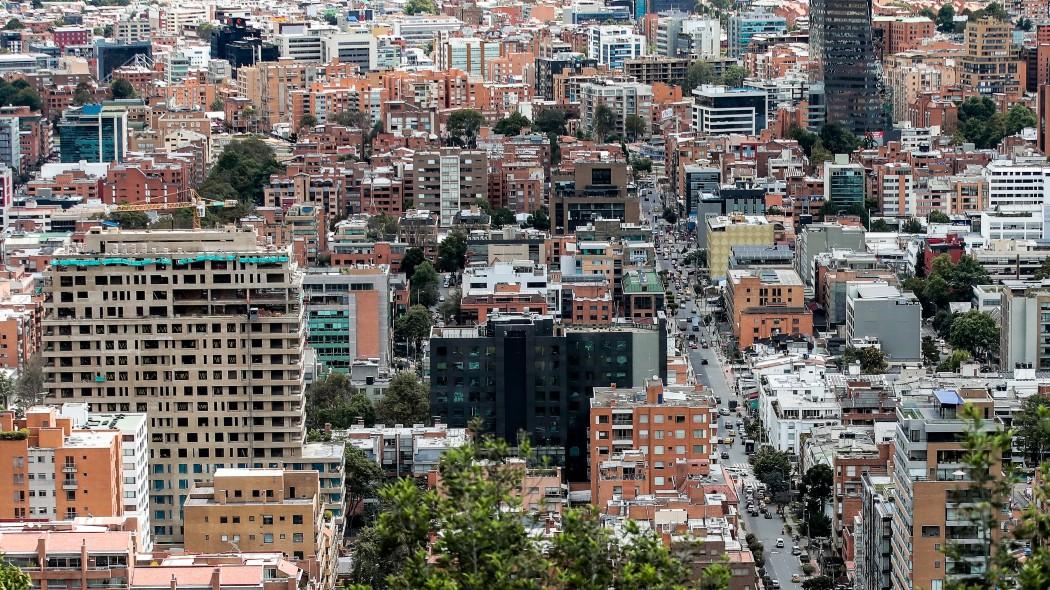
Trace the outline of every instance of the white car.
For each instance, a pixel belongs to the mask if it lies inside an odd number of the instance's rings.
[[[777,548],[781,548],[785,547],[785,542],[783,538],[777,538],[776,542],[776,546]]]

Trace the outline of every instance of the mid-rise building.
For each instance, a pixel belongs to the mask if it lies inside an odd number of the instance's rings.
[[[8,525],[0,529],[0,550],[8,563],[21,569],[30,576],[34,587],[105,587],[126,588],[135,566],[137,553],[132,532],[108,530],[104,527],[75,525],[51,527]],[[170,577],[165,588],[170,588]]]
[[[555,173],[552,178],[553,190],[550,201],[551,232],[556,235],[573,234],[578,227],[599,219],[614,219],[628,223],[639,223],[640,211],[638,198],[628,194],[629,174],[627,162],[603,158],[576,162],[571,171]]]
[[[587,27],[588,43],[588,57],[592,58],[614,70],[622,69],[625,60],[645,55],[647,51],[647,42],[644,36],[634,33],[632,27],[619,25],[600,25]]]
[[[959,58],[960,68],[959,81],[963,88],[971,92],[987,96],[1002,94],[1013,97],[1021,93],[1023,86],[1021,62],[1015,53],[1013,39],[1013,24],[990,17],[985,17],[978,20],[967,21],[965,32],[965,51]]]
[[[892,499],[893,494],[890,475],[877,475],[865,473],[861,475],[861,510],[854,518],[854,527],[856,574],[855,588],[859,590],[892,590],[892,530],[895,506]]]
[[[796,239],[796,268],[801,279],[808,285],[814,285],[816,276],[814,262],[819,255],[836,250],[852,250],[856,252],[864,252],[866,248],[864,240],[865,234],[864,228],[844,226],[836,223],[821,223],[807,225],[798,235]]]
[[[195,486],[184,506],[186,527],[184,547],[189,553],[258,552],[279,552],[300,565],[319,588],[328,588],[333,584],[336,540],[332,533],[332,520],[323,511],[317,472],[312,470],[296,471],[281,469],[242,469],[225,468],[215,471],[212,484]]]
[[[727,34],[728,44],[728,56],[734,58],[738,58],[747,51],[753,36],[758,35],[779,34],[787,31],[787,21],[783,16],[760,10],[733,14],[729,17]]]
[[[1045,158],[1034,157],[1009,160],[993,160],[984,168],[983,175],[987,183],[987,199],[986,204],[988,209],[1022,209],[1039,210],[1046,205],[1050,205],[1050,167]]]
[[[847,344],[851,346],[864,346],[876,342],[889,361],[916,361],[920,359],[920,344],[921,304],[912,292],[900,292],[897,287],[882,282],[846,283],[846,326]]]
[[[87,104],[79,107],[71,107],[63,112],[62,117],[56,125],[56,130],[59,135],[59,149],[61,161],[67,163],[75,163],[80,161],[105,163],[123,161],[126,155],[128,140],[128,113],[124,107],[115,105]]]
[[[678,489],[680,473],[685,471],[694,476],[708,475],[710,468],[710,456],[715,450],[714,437],[717,433],[717,414],[712,396],[692,387],[665,387],[660,378],[647,378],[641,387],[595,387],[590,403],[588,455],[591,477],[591,503],[604,511],[610,502],[669,492]]]
[[[457,69],[465,72],[469,75],[479,79],[487,76],[487,64],[501,56],[501,44],[499,40],[487,40],[476,37],[450,37],[441,41],[437,49],[437,68],[444,70]]]
[[[814,364],[797,364],[791,367],[791,371],[783,374],[765,374],[760,384],[758,410],[769,444],[776,449],[797,454],[801,451],[803,438],[809,437],[813,430],[831,424],[839,424],[842,414],[842,408],[835,396],[825,385],[825,366]]]
[[[615,116],[615,123],[612,129],[607,130],[607,134],[625,136],[625,122],[628,117],[635,116],[642,118],[648,125],[652,119],[652,102],[653,94],[652,87],[646,84],[633,81],[613,79],[602,79],[581,84],[580,89],[580,111],[582,128],[593,131],[594,116],[599,106],[603,105],[611,110]]]
[[[967,452],[963,440],[971,422],[963,416],[964,405],[973,406],[981,418],[979,428],[981,432],[988,432],[1001,425],[993,410],[993,401],[986,389],[942,389],[901,400],[897,407],[897,427],[895,435],[891,498],[894,506],[891,533],[890,577],[893,590],[908,590],[914,588],[943,588],[954,578],[985,570],[989,565],[986,555],[1002,534],[999,526],[992,527],[990,540],[982,533],[983,527],[974,525],[971,511],[973,482],[964,458]],[[949,542],[963,548],[962,565],[943,553]]]
[[[490,266],[472,266],[465,269],[462,276],[460,309],[461,321],[467,324],[484,324],[492,314],[561,314],[561,297],[559,284],[549,282],[547,266],[527,260],[510,262],[497,262]]]
[[[528,433],[537,452],[550,456],[555,463],[565,465],[569,480],[577,480],[586,476],[588,406],[592,388],[616,383],[619,387],[641,386],[646,379],[655,375],[666,377],[666,329],[663,322],[642,326],[623,324],[599,328],[569,327],[556,324],[551,317],[500,316],[481,326],[462,328],[436,327],[431,335],[430,388],[431,412],[446,418],[450,427],[465,428],[472,419],[481,419],[484,431],[516,444],[520,432]]]
[[[824,161],[824,196],[825,202],[832,201],[837,209],[847,209],[854,205],[864,206],[866,185],[866,173],[863,165],[849,162],[849,156],[844,154],[836,154],[834,161]]]
[[[709,216],[705,221],[706,242],[708,250],[708,263],[711,280],[717,280],[725,278],[730,256],[734,247],[743,246],[771,246],[774,242],[774,227],[764,216],[754,215],[733,214],[726,216]]]
[[[216,469],[227,467],[273,467],[300,454],[304,437],[302,360],[304,343],[301,278],[287,252],[259,246],[254,231],[163,231],[141,232],[112,230],[89,233],[82,244],[56,251],[48,278],[53,293],[43,323],[43,357],[46,397],[50,403],[85,402],[93,413],[146,412],[152,437],[150,463],[151,512],[155,543],[175,543],[182,539],[182,506],[195,482],[208,480]]]
[[[743,88],[729,88],[722,86],[705,86],[693,89],[692,128],[695,133],[707,135],[722,135],[733,134],[756,135],[765,129],[768,123],[768,115],[767,94],[762,91]]]
[[[1008,370],[1017,367],[1031,367],[1039,371],[1050,368],[1050,309],[1050,280],[1004,280],[1001,295],[1001,331],[999,351],[1002,367]]]
[[[440,227],[451,227],[457,214],[465,207],[487,197],[487,158],[484,152],[457,148],[443,148],[438,151],[422,151],[414,153],[412,161],[413,206],[417,209],[422,209],[438,214]]]
[[[366,456],[374,461],[391,477],[406,477],[421,478],[438,469],[441,458],[447,451],[464,446],[468,443],[468,433],[466,428],[449,428],[446,424],[438,423],[433,426],[413,425],[387,425],[381,424],[370,427],[361,424],[351,427],[345,431],[345,443],[362,451]]]
[[[346,266],[336,270],[310,269],[303,275],[303,300],[306,315],[307,343],[317,354],[317,360],[328,370],[347,373],[355,361],[375,359],[383,369],[389,365],[391,349],[391,332],[393,309],[391,276],[388,266]]]
[[[813,336],[812,312],[806,307],[804,285],[796,272],[792,270],[728,270],[726,285],[726,312],[739,348],[743,350],[758,342],[789,336]]]

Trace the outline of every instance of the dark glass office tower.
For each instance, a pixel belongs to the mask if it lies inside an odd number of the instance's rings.
[[[879,65],[874,52],[872,32],[872,0],[812,0],[810,4],[810,37],[811,55],[818,63],[817,76],[824,82],[826,101],[827,121],[842,123],[857,133],[883,130],[882,100],[879,76]]]

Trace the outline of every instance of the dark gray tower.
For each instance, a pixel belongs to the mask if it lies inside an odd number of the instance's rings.
[[[826,101],[827,123],[842,123],[858,134],[883,129],[882,100],[879,76],[880,68],[874,53],[872,31],[872,0],[811,0],[810,23],[811,58],[818,62],[817,77],[824,82]]]

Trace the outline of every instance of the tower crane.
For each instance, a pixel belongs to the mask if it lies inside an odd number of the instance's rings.
[[[236,206],[236,200],[229,200],[223,201],[204,199],[193,188],[167,195],[166,198],[173,198],[177,199],[171,202],[151,203],[126,203],[117,205],[116,210],[122,212],[169,211],[191,209],[193,216],[193,229],[201,229],[201,218],[205,216],[208,207],[229,207]]]

